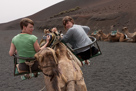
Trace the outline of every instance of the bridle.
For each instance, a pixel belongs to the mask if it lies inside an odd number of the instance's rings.
[[[45,76],[50,77],[50,80],[51,82],[54,76],[54,74],[49,75],[49,74],[44,73],[42,69],[42,72]],[[40,69],[51,67],[54,67],[52,66],[42,66],[38,65]]]

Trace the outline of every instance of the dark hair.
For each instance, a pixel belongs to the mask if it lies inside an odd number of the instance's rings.
[[[27,27],[29,23],[33,25],[34,27],[34,23],[31,19],[27,18],[23,18],[20,22],[20,28],[23,29],[23,26]]]
[[[73,23],[74,25],[74,21],[73,18],[69,16],[65,16],[62,21],[64,26],[66,26],[66,23],[69,21]]]

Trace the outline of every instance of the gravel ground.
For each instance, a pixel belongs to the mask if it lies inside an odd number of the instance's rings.
[[[136,91],[136,47],[136,43],[115,42],[114,43],[104,42],[103,42],[98,42],[102,52],[102,55],[95,57],[91,59],[91,65],[87,66],[86,65],[82,67],[83,72],[88,91]],[[13,64],[13,57],[10,57],[8,53],[11,41],[11,40],[16,34],[20,32],[19,30],[0,30],[0,42],[1,40],[0,49],[0,73],[1,71],[0,78],[0,91],[38,91],[44,87],[43,74],[41,73],[38,78],[33,78],[29,80],[21,81],[20,76],[18,76],[14,77],[13,72],[14,67]],[[40,32],[34,31],[34,33],[39,39],[39,43],[43,34],[44,33]]]

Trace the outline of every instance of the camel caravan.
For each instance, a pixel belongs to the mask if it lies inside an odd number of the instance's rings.
[[[101,30],[95,31],[93,33],[92,32],[90,36],[92,36],[96,38],[98,42],[99,41],[103,41],[116,42],[131,42],[135,43],[136,41],[136,32],[132,33],[129,33],[128,28],[127,27],[123,27],[122,30],[123,33],[119,32],[118,30],[116,31],[111,31],[110,33],[106,34]]]
[[[61,37],[64,36],[60,33],[62,32],[54,32],[48,29],[49,30],[45,29],[44,31],[44,35],[40,42],[40,47],[42,47],[46,42],[47,35],[51,36],[50,37],[50,40],[46,48],[43,49],[36,53],[34,58],[24,58],[14,55],[14,75],[17,76],[17,75],[30,74],[30,78],[34,76],[35,77],[36,77],[34,73],[41,72],[44,74],[45,87],[47,91],[87,91],[87,87],[86,86],[81,68],[81,67],[85,65],[83,64],[84,60],[79,56],[75,54],[75,51],[80,50],[83,48],[90,47],[90,58],[98,56],[102,54],[98,44],[97,45],[97,40],[105,41],[118,42],[116,41],[123,42],[136,42],[136,32],[134,33],[129,33],[127,27],[125,27],[121,30],[125,33],[122,33],[118,31],[112,31],[108,34],[103,33],[103,31],[101,30],[96,31],[89,36],[88,34],[88,36],[92,42],[92,43],[86,46],[80,47],[82,48],[72,49],[71,45],[68,44],[61,41]],[[22,59],[26,60],[26,63],[29,67],[29,72],[19,72],[17,68],[18,63],[17,60],[18,59]],[[39,65],[38,70],[34,71],[31,68],[35,61],[37,61]],[[126,36],[127,34],[127,38]]]

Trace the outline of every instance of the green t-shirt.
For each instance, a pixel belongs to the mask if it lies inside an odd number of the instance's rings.
[[[18,55],[21,57],[34,57],[34,56],[36,52],[34,48],[34,44],[37,39],[38,38],[34,35],[26,34],[19,34],[15,36],[12,40],[12,42],[15,46],[17,50]],[[24,63],[25,61],[26,60],[19,59],[19,63]]]

